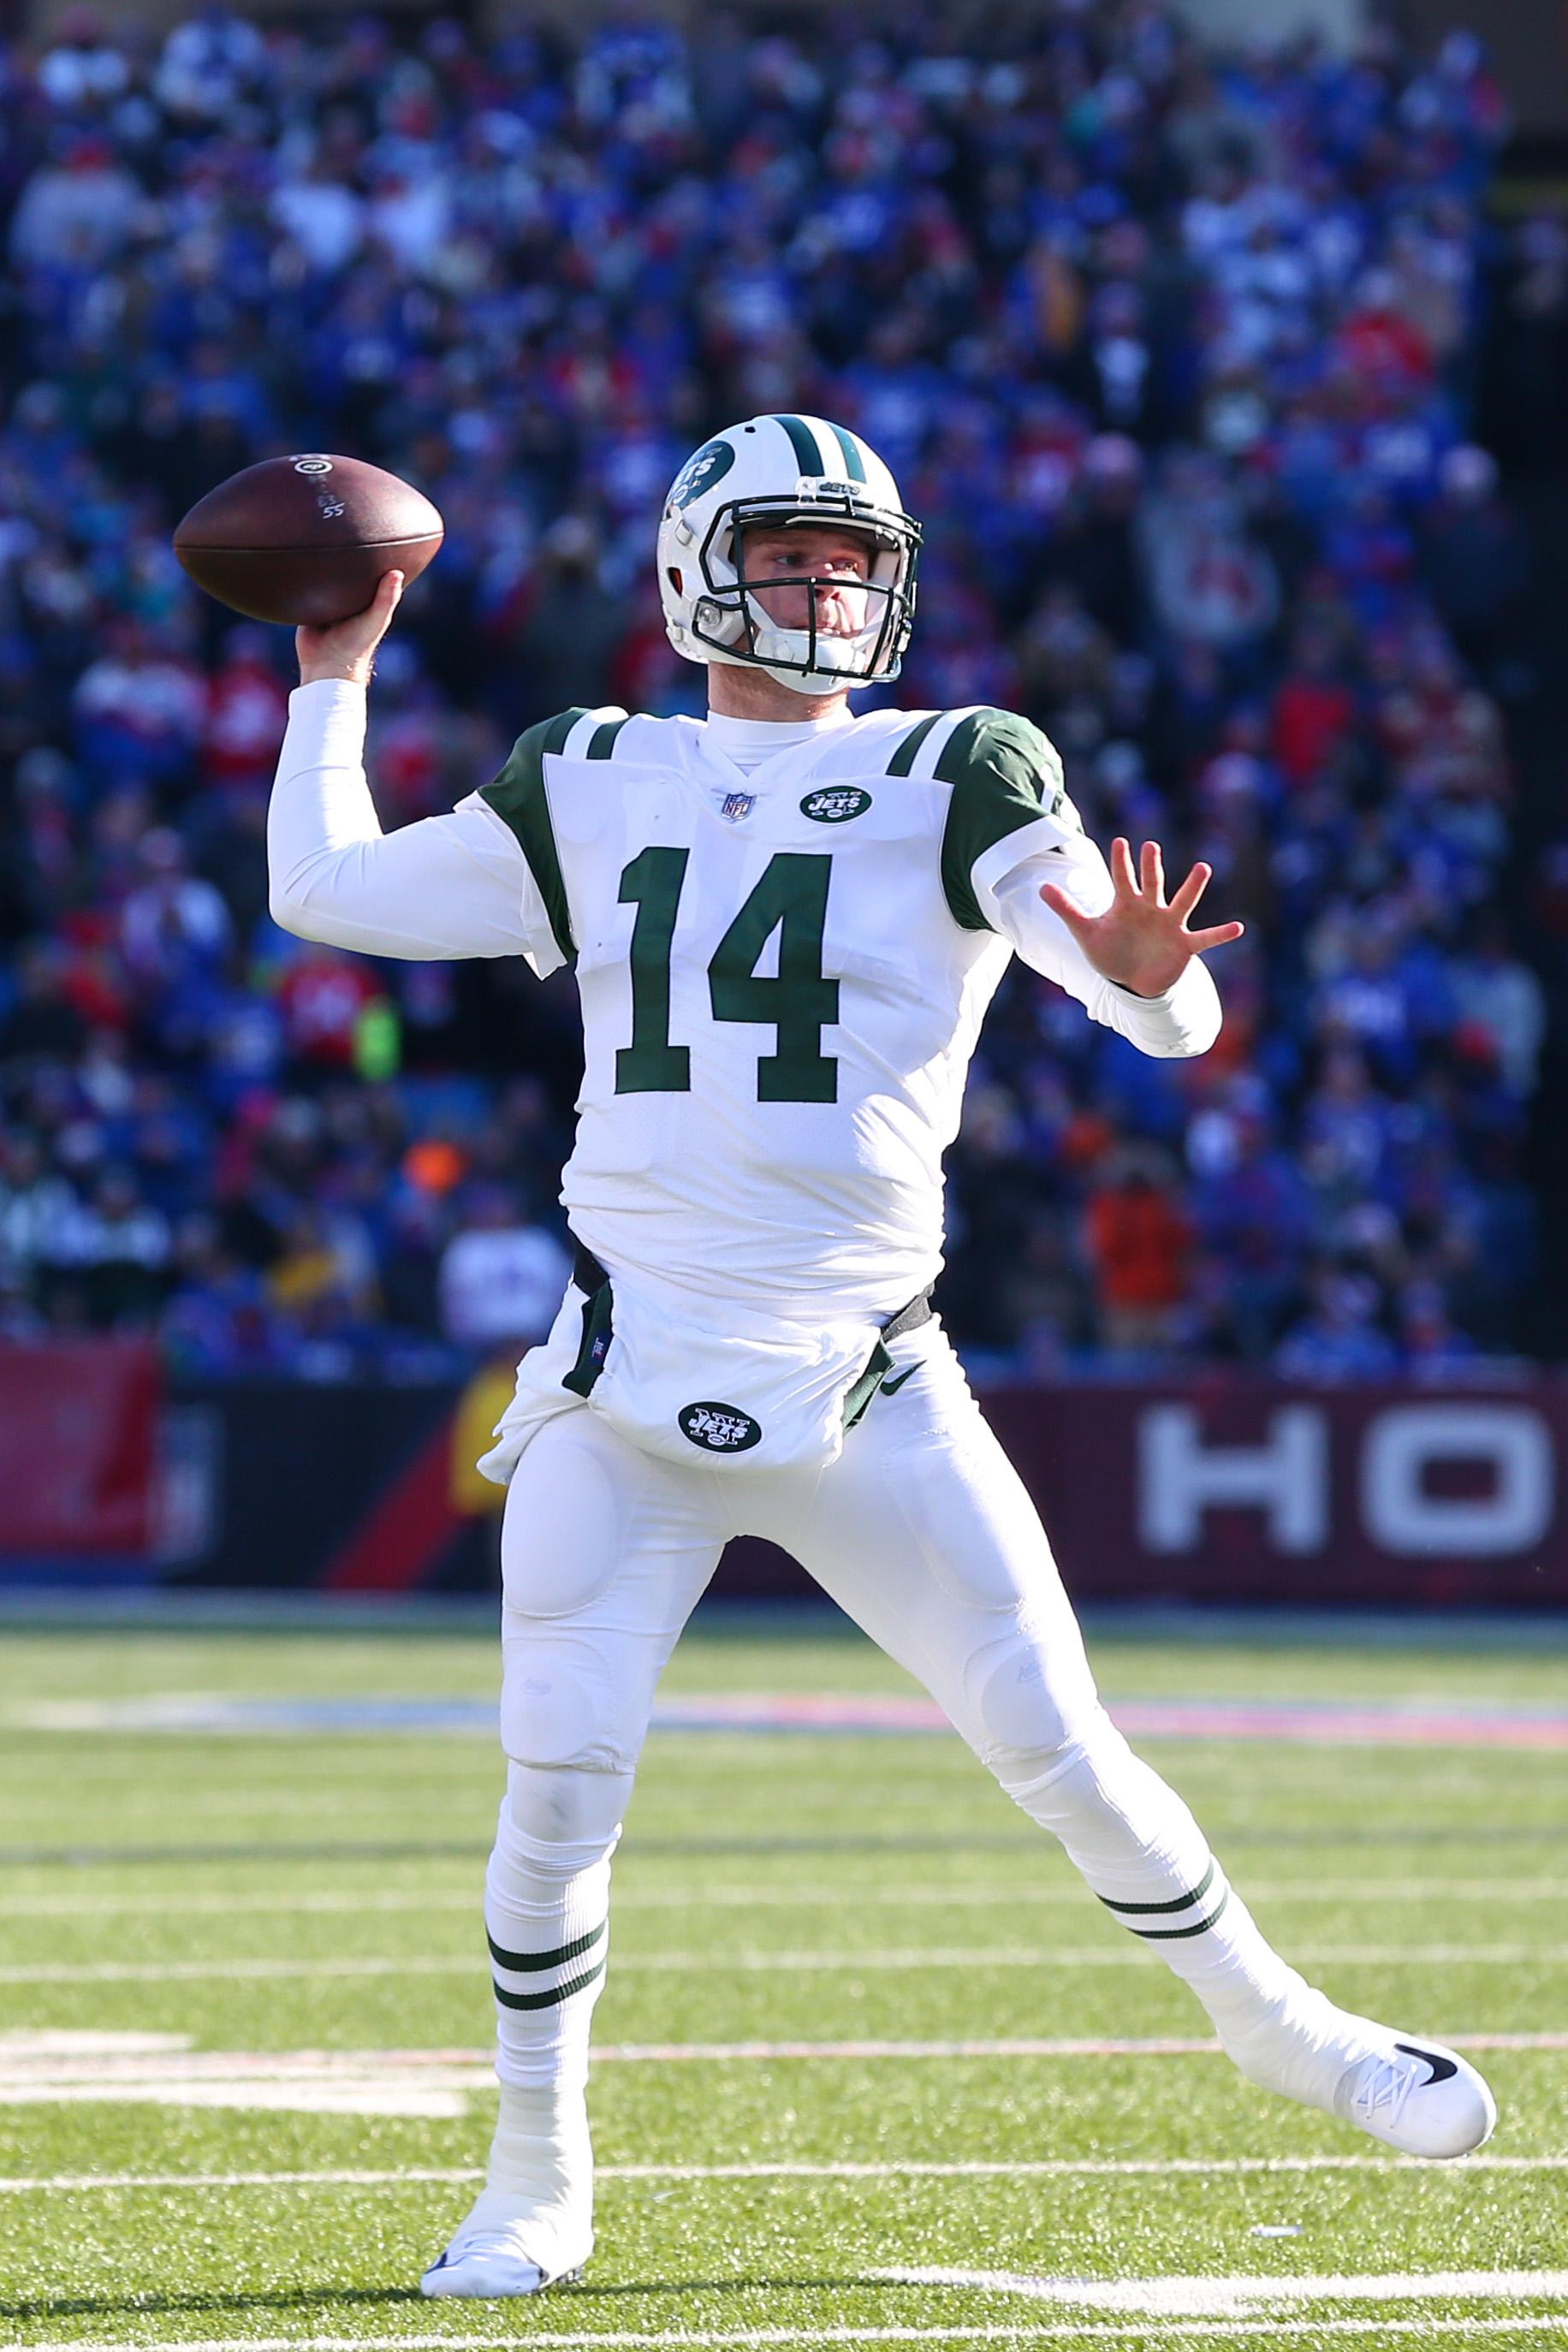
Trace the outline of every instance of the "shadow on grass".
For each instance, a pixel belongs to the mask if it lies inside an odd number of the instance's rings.
[[[247,2294],[208,2292],[172,2294],[136,2292],[116,2296],[45,2296],[0,2300],[0,2319],[29,2320],[237,2312],[316,2311],[339,2305],[363,2307],[415,2305],[428,2309],[428,2300],[414,2286],[338,2288],[325,2286]],[[616,2283],[566,2282],[548,2291],[546,2306],[559,2309],[563,2302],[618,2298],[812,2290],[839,2293],[889,2284],[861,2277],[739,2275],[727,2278],[637,2280]]]
[[[183,2313],[308,2310],[334,2305],[423,2305],[426,2300],[416,2286],[375,2288],[308,2288],[248,2294],[208,2292],[172,2294],[135,2292],[119,2295],[88,2296],[48,2296],[0,2300],[0,2317],[19,2320],[82,2316],[158,2315]]]

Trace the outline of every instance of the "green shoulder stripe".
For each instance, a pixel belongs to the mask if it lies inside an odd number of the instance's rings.
[[[912,728],[901,738],[889,761],[887,772],[889,776],[907,776],[910,773],[915,757],[942,714],[934,711]]]
[[[595,731],[589,741],[586,755],[590,760],[607,760],[612,757],[618,736],[628,721],[626,717],[603,722]]]
[[[561,751],[574,724],[586,714],[581,706],[528,729],[517,740],[503,769],[491,783],[480,788],[481,795],[515,834],[542,896],[558,949],[570,965],[575,959],[567,897],[544,786],[543,758]],[[601,727],[595,740],[606,730]]]
[[[1066,805],[1059,759],[1045,736],[1029,721],[1002,709],[987,709],[973,713],[955,727],[937,762],[934,775],[953,787],[942,840],[942,870],[945,897],[956,921],[967,930],[989,929],[974,895],[971,877],[975,862],[1005,836]]]

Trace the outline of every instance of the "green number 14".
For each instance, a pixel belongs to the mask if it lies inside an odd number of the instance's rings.
[[[708,967],[712,1016],[717,1020],[773,1026],[777,1050],[757,1060],[758,1101],[832,1103],[837,1100],[837,1059],[821,1053],[821,1029],[838,1019],[839,982],[822,972],[824,930],[832,860],[827,854],[777,853],[717,946]],[[630,949],[633,1013],[632,1042],[616,1054],[616,1093],[689,1091],[689,1049],[669,1042],[671,949],[689,851],[652,845],[626,865],[620,878],[619,903],[637,906]],[[755,967],[774,931],[779,931],[777,976],[758,976]]]

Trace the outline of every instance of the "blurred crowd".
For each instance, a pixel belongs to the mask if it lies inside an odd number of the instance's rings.
[[[763,409],[805,409],[850,422],[887,457],[928,539],[902,704],[1016,707],[1054,736],[1088,829],[1163,840],[1168,871],[1213,863],[1205,919],[1242,916],[1247,938],[1215,959],[1228,1017],[1216,1050],[1194,1064],[1147,1061],[1016,968],[984,1035],[950,1182],[952,1252],[940,1303],[972,1363],[1020,1374],[1204,1356],[1323,1378],[1450,1368],[1529,1348],[1542,1239],[1522,1168],[1547,1010],[1508,912],[1527,546],[1472,426],[1496,257],[1484,209],[1503,112],[1479,43],[1458,33],[1419,61],[1380,35],[1353,58],[1298,47],[1208,58],[1157,0],[1044,0],[1026,12],[928,3],[756,30],[720,11],[689,36],[622,14],[574,41],[538,28],[479,42],[452,19],[333,19],[305,34],[207,11],[155,37],[75,10],[42,53],[0,52],[0,197],[8,259],[0,335],[0,1333],[155,1328],[177,1373],[424,1378],[536,1335],[566,1271],[555,1195],[576,1070],[570,982],[537,986],[520,966],[380,964],[286,937],[267,917],[263,819],[292,669],[288,635],[236,622],[184,581],[168,540],[184,509],[229,472],[288,448],[351,450],[406,475],[445,511],[445,551],[407,596],[374,688],[370,772],[387,826],[446,807],[496,769],[521,727],[572,702],[700,709],[705,680],[665,644],[651,563],[658,507],[684,455],[716,425]],[[1564,302],[1561,225],[1520,228],[1551,301]]]

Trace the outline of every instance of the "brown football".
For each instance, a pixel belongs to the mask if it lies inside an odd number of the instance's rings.
[[[265,459],[222,482],[189,510],[174,532],[174,550],[188,575],[215,598],[250,618],[279,624],[328,625],[365,609],[385,571],[396,567],[412,582],[429,563],[441,546],[445,527],[438,510],[421,492],[386,470],[351,457],[307,453]]]

